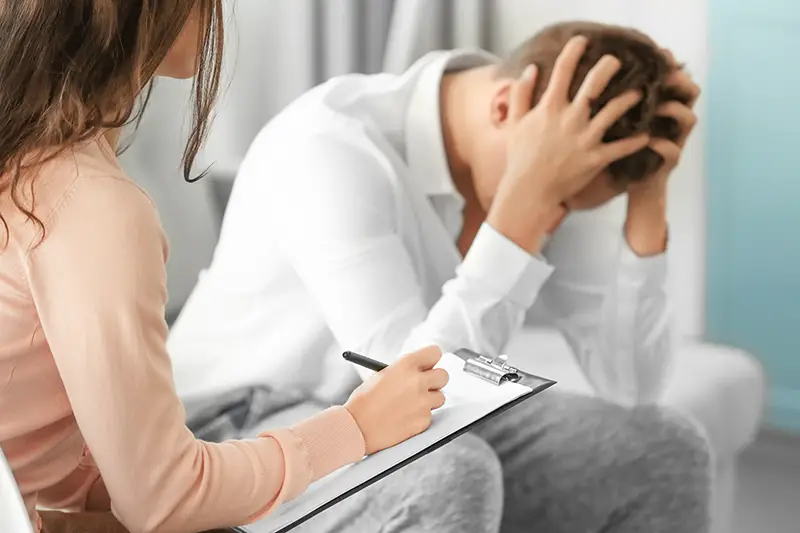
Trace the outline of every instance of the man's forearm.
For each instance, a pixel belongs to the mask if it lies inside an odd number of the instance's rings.
[[[663,254],[666,250],[668,231],[666,215],[666,195],[654,190],[651,194],[629,199],[628,212],[625,227],[625,236],[629,246],[639,257],[646,257]]]

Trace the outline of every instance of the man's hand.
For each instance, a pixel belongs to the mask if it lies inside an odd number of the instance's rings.
[[[674,118],[681,128],[681,135],[675,142],[662,138],[652,138],[648,146],[664,158],[664,163],[654,174],[645,178],[642,182],[630,185],[628,189],[628,208],[625,226],[625,235],[631,249],[639,256],[649,256],[661,254],[665,251],[667,243],[666,201],[668,177],[677,165],[686,142],[697,120],[693,107],[700,93],[700,89],[692,80],[688,73],[679,68],[670,52],[665,51],[676,68],[668,81],[669,86],[675,87],[680,94],[685,94],[690,97],[687,106],[678,101],[670,101],[664,104],[659,111],[659,115]]]
[[[634,91],[625,93],[611,100],[592,118],[590,103],[601,94],[621,67],[619,60],[611,56],[602,57],[585,78],[574,99],[569,99],[569,89],[588,42],[585,37],[574,37],[566,45],[556,61],[550,81],[538,104],[531,110],[536,71],[531,66],[523,77],[512,86],[508,114],[510,127],[506,170],[487,216],[487,221],[493,228],[530,253],[538,253],[545,232],[559,216],[564,201],[582,188],[612,162],[627,156],[647,146],[650,137],[645,134],[604,144],[603,137],[610,126],[641,100],[642,95]]]

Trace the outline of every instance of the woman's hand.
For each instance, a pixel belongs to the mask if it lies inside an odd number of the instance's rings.
[[[645,134],[608,143],[602,142],[607,129],[641,100],[641,94],[634,92],[625,93],[608,102],[595,116],[591,116],[591,102],[600,96],[622,65],[613,56],[604,56],[589,72],[573,100],[569,99],[569,89],[587,43],[586,38],[578,36],[570,40],[556,61],[550,82],[541,99],[532,110],[531,105],[537,74],[533,66],[512,86],[508,115],[510,126],[506,170],[486,219],[494,228],[531,253],[537,252],[541,238],[558,214],[559,206],[568,198],[582,189],[612,162],[634,153],[648,145],[649,138]]]
[[[355,390],[345,405],[360,428],[364,437],[367,455],[398,444],[424,431],[431,425],[432,411],[444,405],[445,398],[440,389],[444,387],[450,378],[444,369],[433,367],[441,360],[442,352],[438,347],[428,347],[402,357],[393,364],[375,374]]]

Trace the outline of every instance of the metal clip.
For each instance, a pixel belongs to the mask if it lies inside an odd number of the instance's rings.
[[[495,358],[490,358],[473,352],[472,357],[467,359],[465,363],[464,371],[491,383],[499,385],[505,382],[517,382],[521,380],[521,376],[516,368],[506,364],[507,359],[507,355],[501,355]]]

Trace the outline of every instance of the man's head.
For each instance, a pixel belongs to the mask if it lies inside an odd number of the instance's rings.
[[[482,200],[490,202],[504,169],[508,106],[511,82],[521,75],[526,66],[534,64],[539,68],[533,102],[537,103],[547,86],[556,59],[570,38],[579,35],[587,37],[589,42],[585,53],[578,67],[570,89],[570,98],[574,96],[590,69],[605,55],[614,55],[621,63],[621,67],[604,92],[594,103],[592,113],[596,113],[610,100],[630,90],[642,91],[642,100],[609,129],[604,140],[611,141],[647,132],[652,136],[675,140],[680,132],[677,122],[671,118],[657,116],[656,110],[667,100],[689,101],[688,95],[677,94],[665,86],[666,80],[675,68],[666,54],[647,36],[633,29],[590,22],[565,22],[545,28],[516,49],[498,66],[490,95],[489,113],[482,113],[479,142],[474,143],[470,166],[477,191]],[[646,148],[613,164],[567,203],[570,209],[589,209],[601,205],[626,190],[628,184],[641,181],[663,163],[662,157],[650,149]]]

